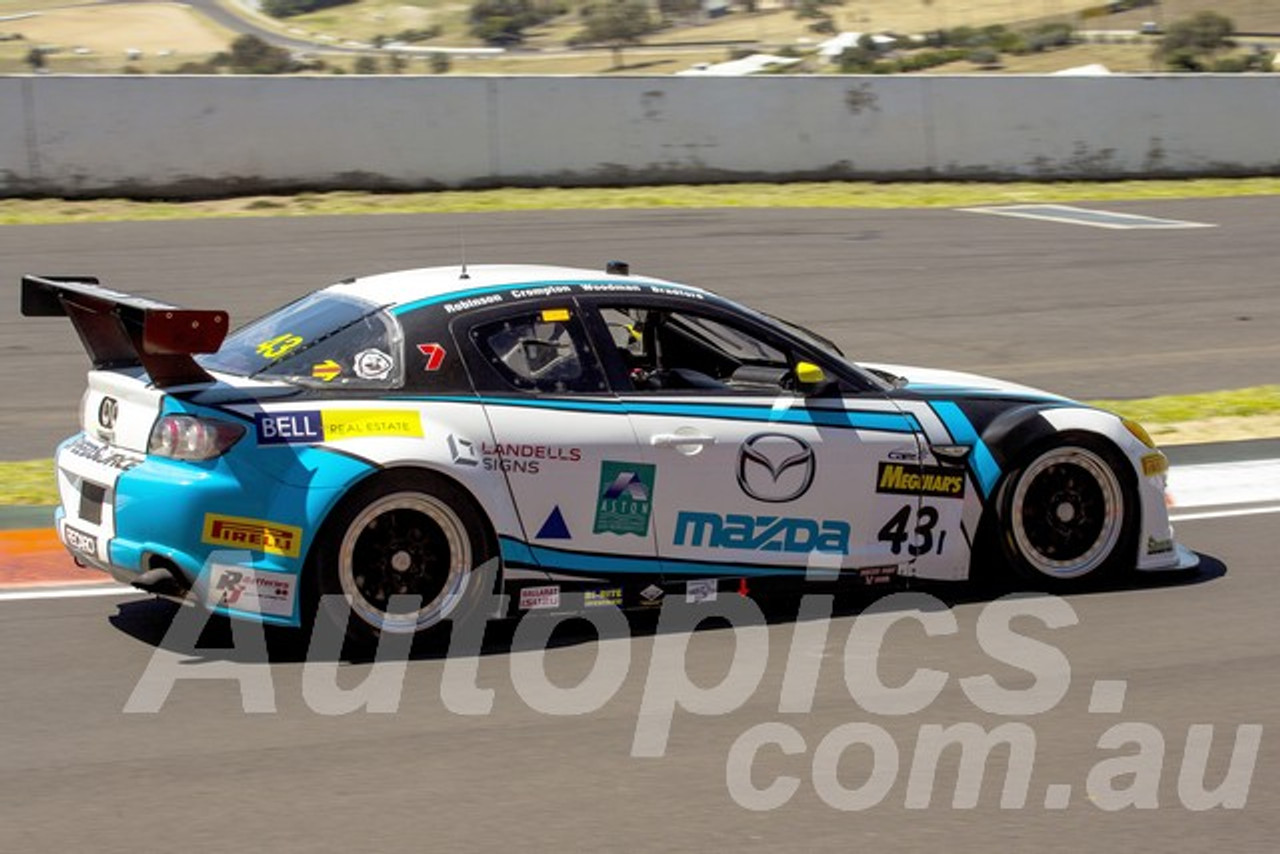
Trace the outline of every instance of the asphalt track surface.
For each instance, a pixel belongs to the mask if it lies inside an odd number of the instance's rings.
[[[196,651],[166,640],[176,607],[133,594],[0,604],[0,851],[212,851],[493,850],[745,850],[1273,852],[1280,825],[1280,703],[1274,514],[1180,522],[1178,538],[1206,556],[1196,575],[1064,598],[1077,623],[1057,628],[1023,617],[1014,630],[1057,649],[1071,669],[1067,694],[1042,714],[1005,718],[978,711],[957,685],[961,677],[989,674],[1010,691],[1032,687],[1031,675],[984,652],[974,628],[988,598],[963,588],[939,589],[958,625],[955,636],[929,637],[910,619],[892,629],[877,661],[880,679],[897,687],[922,665],[951,676],[939,697],[915,713],[893,717],[861,709],[844,683],[845,641],[871,596],[842,601],[823,641],[793,642],[808,625],[774,612],[763,679],[738,707],[714,717],[676,710],[663,757],[632,757],[644,693],[679,679],[676,668],[650,669],[659,636],[650,617],[633,618],[629,660],[619,692],[600,708],[574,717],[535,712],[511,675],[535,654],[511,640],[514,624],[493,626],[476,684],[494,691],[490,715],[457,715],[440,698],[445,662],[428,649],[412,656],[395,713],[320,714],[304,696],[306,638],[273,631],[266,658],[217,651],[234,641],[225,621],[213,621]],[[703,284],[814,326],[866,357],[981,370],[1083,396],[1191,391],[1275,381],[1277,303],[1268,264],[1277,200],[1111,204],[1097,207],[1218,223],[1218,228],[1174,232],[1115,232],[949,212],[703,211],[350,218],[0,228],[0,273],[15,285],[21,272],[97,273],[113,286],[188,305],[228,307],[245,320],[320,283],[353,273],[456,261],[462,230],[471,260],[569,263],[593,267],[619,256],[645,272]],[[66,321],[21,321],[13,310],[0,328],[10,380],[0,414],[5,457],[41,456],[66,431],[82,386],[83,356]],[[976,724],[988,730],[1013,720],[1035,733],[1034,770],[1023,809],[1001,809],[1004,748],[993,753],[973,809],[953,808],[959,754],[944,754],[925,809],[905,807],[917,736],[928,725]],[[811,762],[828,733],[858,722],[884,729],[900,763],[884,799],[864,812],[840,812],[821,800]],[[1221,780],[1238,725],[1264,729],[1244,809],[1191,811],[1178,787],[1190,726],[1214,725],[1207,788]],[[1136,753],[1135,744],[1100,747],[1105,732],[1121,723],[1164,741],[1154,809],[1103,810],[1089,776],[1101,763]],[[193,655],[184,672],[227,661],[270,676],[274,713],[246,713],[236,681],[180,679],[155,714],[123,711],[156,653]],[[780,808],[754,813],[737,804],[726,783],[728,757],[739,736],[768,722],[786,723],[804,740],[802,754],[762,749],[750,777],[762,789],[781,775],[799,780],[795,794]],[[579,621],[545,657],[545,673],[560,688],[583,680],[605,648]],[[692,682],[709,690],[725,677],[736,648],[732,632],[710,628],[692,635],[683,668]],[[778,711],[793,644],[797,661],[819,668],[809,711]],[[854,789],[883,766],[855,745],[837,766],[842,784]],[[1117,682],[1125,683],[1122,711],[1090,710],[1095,692],[1115,703]],[[357,687],[370,665],[343,663],[339,683]]]
[[[912,619],[891,628],[876,664],[883,683],[899,687],[921,666],[950,674],[942,693],[922,710],[901,716],[867,712],[853,702],[842,673],[846,639],[869,600],[855,598],[837,610],[824,642],[791,644],[802,624],[780,619],[768,626],[768,672],[727,714],[701,716],[677,709],[663,757],[632,757],[645,686],[679,678],[673,665],[650,672],[656,644],[652,619],[636,617],[628,654],[620,689],[601,707],[573,717],[536,712],[515,687],[513,668],[530,664],[508,625],[494,628],[474,684],[494,692],[490,715],[455,715],[440,698],[445,662],[427,650],[407,663],[396,712],[320,715],[303,693],[304,642],[271,634],[268,659],[217,652],[233,642],[224,622],[213,622],[183,675],[220,663],[269,673],[273,713],[245,713],[237,681],[181,678],[154,714],[123,711],[156,651],[193,652],[164,639],[176,607],[140,596],[0,603],[0,850],[18,852],[474,850],[801,851],[1272,852],[1280,820],[1280,705],[1277,701],[1276,561],[1266,518],[1251,517],[1182,522],[1179,535],[1207,556],[1204,570],[1191,579],[1064,598],[1077,623],[1053,629],[1027,616],[1013,630],[1055,648],[1070,666],[1067,693],[1045,713],[1008,718],[979,712],[956,684],[961,677],[989,674],[1010,691],[1030,689],[1033,678],[983,652],[974,629],[984,601],[952,601],[957,634],[930,638]],[[1034,767],[1023,808],[1001,809],[1006,748],[993,751],[973,808],[956,808],[958,751],[943,755],[925,809],[905,807],[921,727],[972,723],[989,730],[1011,721],[1026,725],[1034,734]],[[1178,786],[1190,726],[1214,725],[1206,788],[1221,780],[1240,724],[1264,727],[1244,809],[1189,810]],[[893,782],[882,800],[863,812],[836,811],[818,796],[811,764],[824,738],[841,726],[862,723],[884,729],[897,752],[898,768],[855,745],[838,764],[839,781],[854,790],[876,770]],[[1136,754],[1136,744],[1101,745],[1105,732],[1122,723],[1163,741],[1153,789],[1156,808],[1106,811],[1098,805],[1111,796],[1088,783],[1092,768]],[[765,746],[755,760],[750,780],[761,789],[783,775],[800,781],[787,804],[763,813],[741,808],[726,787],[728,755],[737,739],[757,724],[788,724],[804,740],[803,754]],[[603,645],[578,622],[545,657],[545,673],[554,684],[569,689],[590,674]],[[710,689],[726,678],[736,649],[733,632],[712,628],[691,636],[683,670],[695,684]],[[818,668],[813,705],[807,712],[779,712],[788,655]],[[1114,682],[1124,682],[1121,711],[1089,710],[1096,690],[1115,698]],[[343,664],[342,687],[357,687],[370,665]],[[1066,799],[1046,809],[1051,790],[1066,785]],[[1134,779],[1121,774],[1111,785],[1128,790]]]
[[[552,263],[601,268],[607,259],[628,259],[636,271],[704,286],[824,332],[854,358],[984,372],[1079,397],[1128,397],[1240,387],[1278,381],[1280,294],[1273,271],[1280,198],[1108,203],[1099,208],[1212,223],[1218,227],[1182,230],[1118,231],[942,210],[666,210],[293,218],[0,227],[0,281],[9,282],[10,307],[0,314],[0,360],[6,379],[0,410],[0,460],[47,457],[58,439],[72,432],[87,360],[67,320],[19,318],[17,287],[22,273],[96,274],[112,287],[188,307],[226,308],[239,324],[312,289],[354,274],[460,262]]]

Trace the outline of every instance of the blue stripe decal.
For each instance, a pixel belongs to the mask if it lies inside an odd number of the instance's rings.
[[[810,408],[802,406],[779,408],[770,406],[728,405],[711,405],[691,403],[657,403],[628,400],[586,400],[502,398],[455,396],[403,396],[397,400],[434,401],[458,403],[482,403],[489,406],[503,406],[615,414],[662,415],[776,423],[807,424],[823,427],[840,427],[906,433],[916,432],[920,429],[914,416],[909,413]]]
[[[481,287],[458,291],[454,291],[444,294],[425,298],[397,306],[391,310],[392,314],[399,315],[414,311],[427,306],[447,302],[452,302],[489,294],[507,291],[517,286],[512,284]]]
[[[505,537],[501,537],[501,550],[504,561],[516,564],[552,571],[567,571],[587,574],[610,573],[642,573],[656,575],[661,574],[661,563],[657,558],[629,557],[576,553],[535,546]]]
[[[930,383],[908,383],[902,390],[924,394],[944,394],[950,397],[974,397],[992,399],[1008,399],[1060,404],[1070,406],[1081,406],[1078,402],[1052,393],[1035,391],[1019,391]]]
[[[950,402],[930,402],[930,406],[942,421],[957,443],[971,446],[970,465],[984,496],[989,496],[1001,474],[1001,469],[988,448],[957,404]]]
[[[554,286],[591,285],[611,285],[630,284],[682,290],[712,296],[709,292],[687,285],[639,279],[633,282],[621,281],[617,279],[604,279],[596,280],[575,278],[543,281],[520,281],[497,285],[472,288],[424,298],[397,306],[391,310],[392,314],[399,315],[414,311],[427,306],[466,299],[496,293],[503,293],[513,290]]]
[[[535,566],[537,561],[527,543],[504,536],[500,536],[500,551],[503,562],[525,566]]]
[[[581,573],[586,575],[605,574],[620,574],[667,575],[720,576],[726,577],[793,575],[804,575],[807,570],[805,566],[789,567],[728,564],[678,560],[665,562],[655,557],[629,557],[571,552],[536,546],[504,536],[500,538],[501,555],[505,563],[549,571]]]

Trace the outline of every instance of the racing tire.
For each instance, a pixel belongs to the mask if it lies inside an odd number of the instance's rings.
[[[1007,476],[998,492],[997,507],[1002,552],[1020,580],[1047,589],[1076,589],[1115,579],[1133,569],[1136,558],[1138,502],[1133,476],[1127,472],[1122,457],[1105,442],[1088,435],[1060,437],[1048,446],[1041,445],[1024,456],[1021,464]]]
[[[497,573],[496,546],[482,512],[463,489],[444,478],[421,471],[391,471],[360,484],[339,503],[327,520],[311,552],[317,620],[325,619],[345,632],[347,640],[361,649],[377,642],[383,634],[431,634],[446,621],[456,623],[476,617],[495,585]],[[340,595],[350,609],[331,607]],[[408,603],[391,601],[397,595],[413,597]]]

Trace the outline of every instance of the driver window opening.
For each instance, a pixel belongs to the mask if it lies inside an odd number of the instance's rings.
[[[605,383],[579,325],[565,311],[543,312],[511,318],[479,327],[472,332],[473,339],[490,363],[508,383],[522,390],[553,392],[598,392],[605,389]]]
[[[792,390],[794,380],[788,355],[754,334],[706,316],[691,313],[638,307],[608,306],[600,310],[610,332],[615,352],[624,365],[633,391],[702,390],[736,393],[773,393]]]

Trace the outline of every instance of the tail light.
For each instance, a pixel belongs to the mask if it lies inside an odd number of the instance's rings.
[[[153,427],[148,444],[148,453],[157,456],[193,461],[206,460],[222,455],[244,435],[246,427],[234,423],[185,415],[168,415],[160,418]]]

